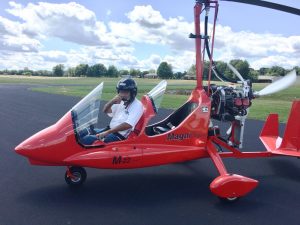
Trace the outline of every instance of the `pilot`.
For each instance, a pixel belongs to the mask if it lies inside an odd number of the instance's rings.
[[[125,140],[136,125],[141,117],[143,113],[143,107],[141,102],[136,98],[137,92],[137,87],[136,83],[133,79],[129,78],[124,78],[119,81],[116,88],[118,94],[112,99],[104,105],[103,112],[112,118],[108,127],[103,129],[95,129],[96,135],[88,135],[82,138],[83,144],[90,145],[97,140],[102,140],[106,143],[118,141]]]

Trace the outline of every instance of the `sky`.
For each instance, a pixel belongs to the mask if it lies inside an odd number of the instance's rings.
[[[30,0],[0,1],[0,69],[22,69],[26,67],[35,70],[51,70],[56,64],[64,64],[66,68],[73,67],[81,63],[91,64],[102,63],[107,66],[114,65],[121,69],[138,69],[142,70],[157,69],[158,65],[163,61],[170,63],[175,71],[186,71],[195,61],[194,40],[188,38],[189,33],[194,33],[193,16],[194,1],[190,0],[165,1],[151,0],[116,0],[112,1],[96,0],[60,1],[54,0],[42,1]],[[287,69],[300,65],[300,17],[282,12],[244,4],[225,2],[220,2],[214,54],[214,60],[222,60],[227,62],[233,59],[246,59],[252,68],[257,69],[262,67],[281,66]],[[271,0],[274,2],[300,8],[300,0]]]

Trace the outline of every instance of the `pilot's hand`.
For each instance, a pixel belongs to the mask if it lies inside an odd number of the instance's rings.
[[[119,95],[117,95],[110,101],[115,104],[119,104],[122,100],[121,96]]]
[[[97,134],[96,135],[99,140],[103,140],[109,133],[105,131],[104,132]]]

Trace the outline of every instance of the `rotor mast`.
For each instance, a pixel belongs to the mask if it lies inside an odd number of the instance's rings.
[[[196,88],[199,89],[203,89],[203,80],[204,64],[205,48],[209,49],[207,45],[208,45],[208,41],[209,37],[207,34],[203,35],[201,35],[201,25],[200,18],[201,14],[205,9],[206,13],[206,18],[207,20],[210,8],[214,8],[215,10],[214,15],[213,31],[211,39],[212,40],[211,45],[211,51],[207,50],[210,63],[209,69],[208,84],[209,87],[210,86],[211,73],[213,63],[212,61],[213,55],[214,41],[216,22],[218,11],[218,0],[196,0],[196,3],[194,7],[194,18],[195,30],[195,34],[190,34],[190,38],[195,38],[196,58],[196,72],[197,84]],[[203,52],[201,52],[202,48],[202,39],[206,41],[203,42]],[[207,26],[207,22],[206,20],[206,25],[204,26]],[[207,32],[205,29],[205,33]]]
[[[195,39],[196,57],[196,72],[197,84],[196,88],[198,89],[202,89],[203,87],[203,80],[202,82],[203,76],[203,65],[201,53],[201,39],[200,20],[200,16],[202,9],[202,3],[199,2],[201,1],[196,1],[196,3],[194,7],[194,15],[195,33],[194,37]]]

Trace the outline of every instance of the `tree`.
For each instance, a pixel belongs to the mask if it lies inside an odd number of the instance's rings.
[[[205,59],[204,63],[203,74],[203,80],[208,80],[209,72],[210,61],[206,61]],[[188,70],[186,73],[186,74],[196,76],[196,66],[193,64]],[[216,78],[213,72],[211,74],[211,80],[220,80],[217,77]],[[222,61],[217,61],[216,63],[215,61],[217,67],[219,66],[220,68],[220,62]],[[221,73],[224,73],[222,68],[218,69],[223,72]],[[225,66],[224,68],[226,68],[226,63]],[[223,62],[222,62],[223,64],[225,63]],[[185,75],[184,73],[183,77]]]
[[[75,76],[87,76],[87,72],[89,67],[87,64],[78,64],[80,65],[76,66],[75,71]]]
[[[149,74],[149,71],[147,70],[141,72],[141,77],[144,77],[144,75]]]
[[[155,69],[151,69],[147,71],[151,74],[155,74],[156,72],[156,70]]]
[[[146,76],[144,75],[150,74],[148,70],[144,70],[146,71],[142,71],[139,77],[144,78]]]
[[[271,76],[284,76],[286,72],[285,69],[279,66],[274,66],[270,68],[270,72],[269,70]]]
[[[187,71],[189,75],[197,76],[196,75],[196,67],[194,63],[192,66],[191,64],[191,67],[187,70],[189,71]]]
[[[22,75],[23,74],[23,70],[18,70],[17,76],[18,75]]]
[[[204,64],[203,76],[203,80],[208,80],[209,72],[210,61],[205,61]],[[219,80],[212,71],[211,74],[211,80]]]
[[[161,62],[157,70],[157,74],[159,78],[168,79],[172,78],[173,77],[173,73],[171,64],[169,64],[166,62]]]
[[[226,77],[230,79],[235,79],[235,75],[233,75],[233,73],[228,69],[230,68],[228,68],[226,63],[222,61],[216,61],[215,64],[218,72],[225,76]],[[214,80],[219,80],[219,78],[218,78],[213,75],[212,76],[213,79],[214,77]],[[209,65],[209,64],[206,64],[208,69]],[[213,72],[211,73],[213,74]]]
[[[122,69],[122,70],[119,71],[119,73],[121,76],[124,75],[129,75],[129,71],[127,70]]]
[[[23,71],[22,75],[28,76],[32,76],[33,74],[33,70],[31,70],[27,67],[25,67]],[[7,74],[11,74],[12,75],[11,71],[6,70]]]
[[[118,77],[118,73],[119,74],[117,69],[114,65],[110,65],[108,68],[107,72],[107,76],[110,77]]]
[[[251,68],[250,67],[249,78],[250,78],[252,82],[253,81],[257,80],[260,73],[258,73],[260,72],[255,70]]]
[[[88,68],[87,75],[87,76],[92,77],[96,77],[105,76],[107,74],[107,70],[106,67],[102,64],[96,64]]]
[[[34,71],[33,74],[33,76],[49,76],[47,77],[53,76],[53,72],[52,71],[44,70],[37,70],[39,71]]]
[[[53,67],[53,76],[58,77],[62,77],[64,74],[64,66],[63,64],[59,64]]]
[[[175,79],[182,79],[185,75],[185,73],[179,72],[175,72],[173,75]]]
[[[66,72],[66,76],[71,77],[75,77],[76,76],[75,72],[75,68],[73,67],[72,67],[68,68],[68,70]]]
[[[133,77],[139,77],[141,75],[141,71],[140,70],[131,68],[129,72],[129,74]]]
[[[296,70],[297,77],[298,76],[300,76],[300,67],[298,66],[297,66],[292,69]]]
[[[263,67],[259,69],[259,74],[261,75],[265,75],[269,72],[269,68]]]
[[[235,59],[230,61],[230,64],[236,68],[238,72],[242,75],[244,79],[250,79],[251,77],[249,76],[250,68],[249,63],[245,60]]]

